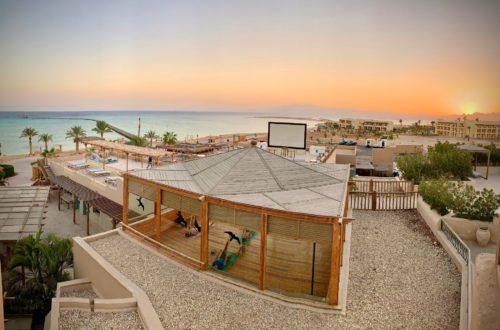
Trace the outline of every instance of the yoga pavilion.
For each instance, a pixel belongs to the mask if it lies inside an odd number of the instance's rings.
[[[298,163],[257,148],[251,147],[155,169],[129,171],[124,176],[124,199],[123,230],[162,247],[162,251],[176,260],[197,269],[205,270],[219,278],[277,296],[290,301],[326,302],[331,305],[338,305],[341,280],[346,282],[345,274],[341,275],[344,256],[344,242],[350,229],[348,216],[347,193],[349,170],[347,165],[317,163]],[[145,200],[151,201],[140,217],[130,218],[128,210]]]

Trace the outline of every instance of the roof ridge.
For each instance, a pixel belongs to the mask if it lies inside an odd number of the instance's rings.
[[[198,158],[200,159],[195,159],[185,162],[181,162],[182,166],[189,172],[185,165],[186,163],[193,162],[200,160],[200,161],[208,159],[217,156],[221,156],[226,155],[229,153],[234,153],[228,157],[226,157],[222,160],[226,160],[231,158],[238,154],[242,153],[240,152],[247,150],[244,148],[242,149],[236,149],[232,151],[230,151],[226,153],[222,153],[208,156],[209,157]],[[193,176],[197,175],[219,164],[221,162],[217,162],[213,164],[212,164],[201,170],[193,173],[188,173]]]
[[[226,173],[230,172],[245,156],[248,152],[249,149],[248,149],[244,148],[246,149],[240,149],[246,151],[245,155],[244,155],[239,159],[228,169]],[[223,175],[206,193],[209,194],[214,190],[225,177],[225,175]],[[213,166],[217,165],[217,163],[211,166],[206,168],[207,169],[212,167]],[[234,154],[239,154],[240,152],[236,153]],[[203,172],[201,171],[196,174]],[[225,158],[227,159],[231,158],[229,157],[230,158]]]
[[[340,180],[323,172],[319,171],[316,170],[306,165],[301,164],[295,161],[279,155],[277,155],[268,151],[264,150],[260,148],[255,148],[261,150],[261,152],[262,152],[278,157],[296,165],[301,167],[319,174],[328,178],[329,179],[334,179],[338,181],[338,182],[342,182]],[[259,154],[259,156],[261,156],[262,157],[263,156]],[[273,177],[275,177],[273,172]],[[266,165],[267,167],[267,163],[266,161]],[[281,184],[279,184],[280,186],[281,188]]]
[[[267,162],[262,155],[258,152],[257,153],[257,154],[266,168],[274,179],[276,183],[280,188],[281,190],[285,190],[285,189],[281,183],[279,181],[277,177],[274,173],[273,171],[267,163]],[[261,148],[256,148],[259,149]]]

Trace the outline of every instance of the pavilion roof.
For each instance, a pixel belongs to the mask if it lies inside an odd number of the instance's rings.
[[[77,196],[80,200],[88,202],[91,206],[96,208],[106,214],[117,222],[117,223],[122,221],[122,214],[123,206],[111,200],[88,188],[76,182],[65,176],[55,176],[49,165],[45,169],[52,184],[54,184],[71,193]]]
[[[5,242],[16,241],[23,237],[36,233],[42,225],[43,216],[46,211],[46,206],[49,194],[49,187],[0,187],[0,242]]]
[[[162,157],[168,154],[168,152],[164,150],[160,149],[156,149],[144,147],[135,146],[119,143],[102,140],[86,140],[82,143],[92,145],[97,147],[101,147],[105,149],[110,149],[119,151],[124,152],[129,154],[133,154],[151,157]]]
[[[345,183],[349,176],[349,166],[341,164],[307,163],[298,163],[258,148],[245,148],[186,162],[172,164],[160,169],[130,171],[129,175],[137,177],[202,195],[212,196],[228,200],[257,206],[302,213],[331,216],[336,216],[340,215],[346,191]]]
[[[483,153],[488,154],[490,151],[487,149],[483,147],[477,145],[471,144],[468,144],[464,145],[459,145],[458,147],[459,149],[473,153]]]

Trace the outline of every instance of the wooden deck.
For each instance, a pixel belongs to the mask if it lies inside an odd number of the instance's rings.
[[[267,235],[266,264],[266,289],[293,296],[309,296],[326,297],[330,275],[330,264],[331,252],[329,244],[316,244],[315,250],[312,242],[288,239]],[[260,232],[255,236],[245,248],[245,252],[240,256],[233,265],[226,270],[222,271],[209,267],[213,271],[253,284],[258,286],[259,278],[260,244]],[[196,259],[200,258],[200,247],[201,233],[193,237],[185,237],[186,229],[171,221],[173,215],[164,215],[162,221],[162,231],[160,237],[161,243],[177,251]],[[224,231],[231,231],[240,237],[242,229],[222,222],[218,222],[211,226],[209,232],[209,266],[216,259],[228,240],[228,236]],[[155,235],[152,221],[136,229],[154,239]],[[229,245],[228,252],[237,253],[239,246],[237,242],[233,240]],[[314,282],[313,279],[313,254],[315,259],[314,268]]]

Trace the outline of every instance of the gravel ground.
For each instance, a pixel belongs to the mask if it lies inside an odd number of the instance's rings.
[[[144,329],[139,316],[137,312],[89,312],[74,310],[63,310],[60,312],[59,329],[62,330],[71,330],[75,329],[84,330],[107,329],[112,329],[116,330],[121,329],[125,330],[136,329]]]
[[[93,299],[98,298],[97,294],[95,292],[92,288],[87,288],[85,289],[69,291],[61,291],[61,297],[65,297],[84,298],[88,298]]]
[[[324,328],[349,329],[457,329],[459,320],[460,286],[460,274],[444,251],[434,240],[428,229],[415,212],[410,211],[396,212],[361,212],[356,212],[353,227],[347,312],[346,316],[327,314],[291,308],[231,289],[201,278],[194,273],[182,269],[172,264],[117,235],[92,242],[91,246],[126,276],[133,281],[147,293],[161,320],[166,329],[224,329],[231,328],[254,329],[320,329]]]

